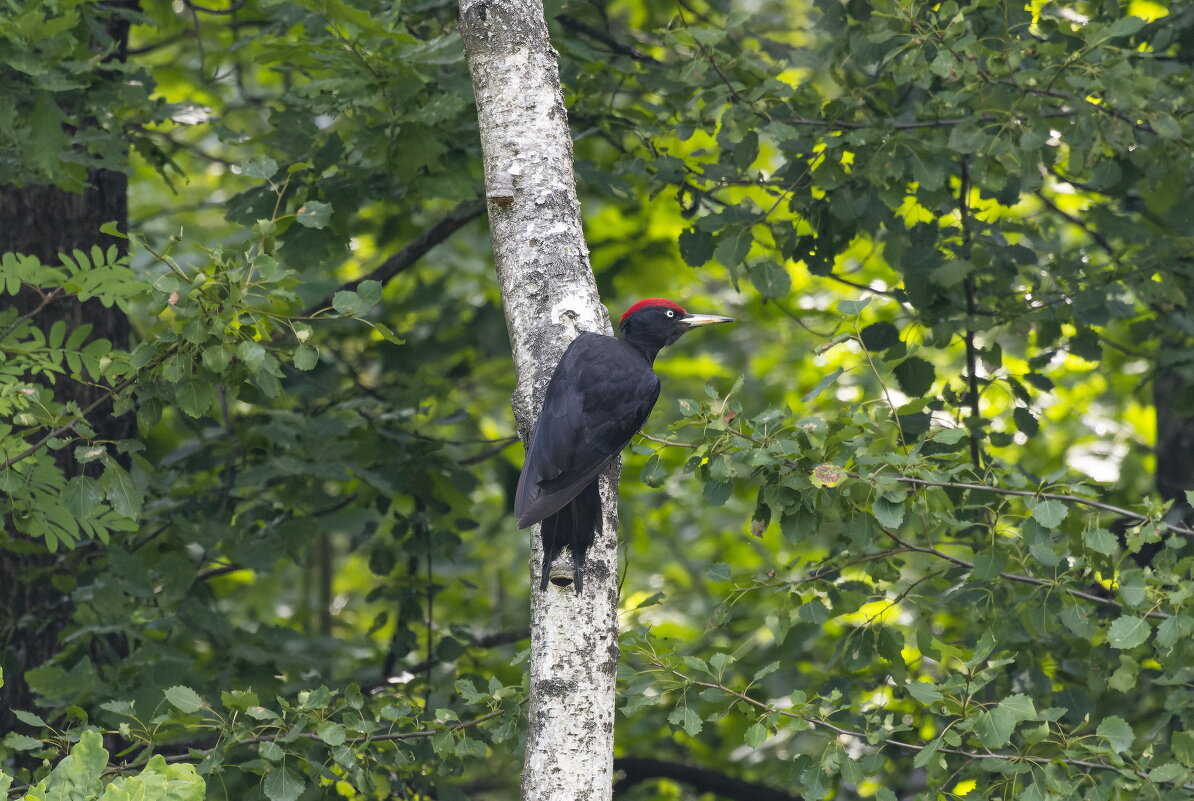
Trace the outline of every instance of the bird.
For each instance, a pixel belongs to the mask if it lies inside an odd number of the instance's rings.
[[[547,588],[550,567],[566,545],[571,552],[577,594],[583,593],[583,571],[586,555],[602,525],[598,478],[646,422],[660,394],[660,381],[652,368],[658,353],[693,328],[734,321],[731,317],[689,313],[676,302],[661,298],[647,298],[632,304],[619,320],[620,338],[591,332],[580,333],[568,346],[553,373],[529,441],[526,460],[516,490],[514,511],[519,530],[540,522],[544,553],[540,590]]]

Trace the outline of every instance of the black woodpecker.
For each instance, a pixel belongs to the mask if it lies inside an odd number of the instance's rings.
[[[583,591],[583,569],[586,553],[603,525],[597,479],[647,421],[660,392],[660,382],[652,367],[658,352],[692,328],[734,321],[728,317],[689,313],[673,301],[651,297],[633,304],[620,319],[621,338],[586,332],[579,335],[568,347],[552,375],[531,439],[515,497],[515,513],[520,530],[540,522],[544,553],[540,590],[547,587],[550,567],[565,546],[571,550],[577,594]]]

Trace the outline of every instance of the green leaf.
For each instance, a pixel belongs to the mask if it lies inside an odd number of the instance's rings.
[[[756,748],[764,743],[769,735],[766,728],[756,721],[747,730],[744,737],[744,741],[746,745],[752,748]]]
[[[178,385],[175,396],[179,406],[183,412],[193,418],[198,418],[205,414],[213,406],[217,399],[214,388],[210,381],[195,379],[190,379]]]
[[[1096,528],[1083,531],[1083,541],[1086,547],[1102,555],[1113,556],[1118,552],[1118,542],[1115,536],[1111,531],[1101,528]]]
[[[305,345],[300,345],[295,351],[293,359],[294,364],[297,369],[305,371],[310,371],[317,365],[319,358],[319,352],[316,348]]]
[[[904,519],[905,507],[903,502],[898,503],[889,501],[884,496],[877,496],[872,504],[872,512],[881,525],[890,529],[898,528]]]
[[[848,316],[853,316],[857,315],[870,304],[872,298],[868,297],[860,300],[842,300],[838,301],[837,306],[838,311],[843,315]]]
[[[273,159],[267,156],[255,156],[241,162],[239,166],[241,173],[247,177],[268,180],[278,171],[278,163]]]
[[[117,463],[109,457],[105,457],[105,463],[106,467],[100,481],[107,498],[116,512],[125,517],[134,519],[139,515],[144,502],[144,494],[130,475]]]
[[[327,225],[333,210],[331,205],[323,202],[308,200],[297,210],[295,218],[297,223],[307,228],[322,229]]]
[[[1018,430],[1030,438],[1035,436],[1039,432],[1040,428],[1039,422],[1028,409],[1021,407],[1016,407],[1013,411],[1013,420]]]
[[[172,705],[181,711],[189,714],[199,711],[202,707],[202,699],[194,690],[187,686],[176,685],[164,691],[165,698]]]
[[[25,735],[14,732],[11,732],[4,737],[3,745],[11,749],[19,751],[27,751],[36,749],[43,746],[42,741],[36,739]]]
[[[1146,641],[1151,630],[1150,626],[1144,619],[1134,616],[1125,614],[1112,623],[1108,632],[1108,643],[1114,648],[1124,650],[1133,648],[1142,644]]]
[[[67,481],[62,493],[62,499],[68,511],[77,518],[84,519],[94,516],[100,511],[100,506],[104,498],[104,492],[99,482],[88,476],[77,476]]]
[[[48,727],[48,724],[39,716],[31,712],[23,710],[13,710],[12,713],[16,718],[27,725],[37,727]]]
[[[1068,509],[1062,502],[1048,498],[1036,504],[1032,511],[1032,518],[1046,528],[1051,529],[1055,528],[1064,520],[1068,513]]]
[[[974,270],[974,266],[971,262],[964,260],[953,260],[931,271],[931,280],[939,286],[946,288],[952,287],[961,282]]]
[[[817,397],[826,389],[835,383],[840,376],[844,373],[844,369],[840,367],[833,372],[821,378],[815,386],[807,393],[801,399],[803,403],[808,403]]]
[[[921,768],[927,765],[938,751],[942,744],[942,738],[938,737],[933,739],[930,743],[916,754],[913,761],[913,767],[917,768]]]
[[[708,579],[716,582],[729,581],[731,578],[731,570],[729,565],[724,562],[711,563],[705,570],[705,574]]]
[[[676,708],[669,714],[668,721],[674,725],[681,726],[689,736],[695,737],[699,734],[703,727],[703,719],[698,715],[687,705],[683,705]]]
[[[693,227],[683,231],[679,237],[679,247],[681,255],[687,265],[693,267],[700,267],[709,261],[713,254],[714,248],[714,238],[710,232]]]
[[[270,801],[295,801],[305,788],[305,783],[301,776],[287,766],[284,765],[268,774],[263,782],[263,789],[266,796]]]
[[[898,329],[891,323],[886,321],[880,321],[862,328],[859,334],[863,346],[868,350],[873,352],[882,351],[900,342]]]
[[[269,740],[258,743],[258,752],[263,758],[273,762],[281,761],[285,755],[284,751],[275,741]]]
[[[1117,582],[1119,594],[1128,607],[1141,607],[1147,598],[1146,582],[1143,571],[1137,567],[1121,571]]]
[[[1146,24],[1146,20],[1142,18],[1134,16],[1125,16],[1117,20],[1108,27],[1106,34],[1108,38],[1116,38],[1125,36],[1129,36],[1137,32]]]
[[[333,309],[343,315],[351,317],[360,317],[366,315],[374,304],[369,303],[355,291],[345,290],[339,290],[333,296]]]
[[[776,262],[767,260],[748,267],[748,274],[752,283],[764,298],[784,298],[791,290],[791,277],[787,270]]]
[[[905,685],[908,692],[921,703],[927,706],[932,703],[943,699],[944,695],[932,683],[916,681],[908,681]]]
[[[1010,740],[1015,728],[1018,723],[1036,718],[1037,714],[1032,699],[1025,694],[1016,694],[1003,699],[995,708],[981,712],[976,720],[975,731],[983,745],[989,748],[998,748],[1007,744]]]
[[[261,343],[251,340],[246,340],[239,343],[236,349],[237,358],[244,363],[247,368],[251,371],[256,372],[262,370],[267,353],[266,349]]]
[[[656,488],[662,486],[667,476],[667,472],[663,467],[660,461],[658,454],[652,454],[648,459],[641,472],[639,477],[642,482],[649,487]]]
[[[345,729],[341,724],[329,721],[326,721],[317,727],[316,734],[323,742],[331,746],[338,746],[344,744],[346,737]]]
[[[1146,776],[1150,781],[1158,783],[1165,783],[1172,782],[1185,775],[1186,771],[1180,765],[1171,762],[1163,764],[1151,769]]]
[[[1135,737],[1132,727],[1121,717],[1113,715],[1103,719],[1096,730],[1096,734],[1106,739],[1114,750],[1118,752],[1126,751],[1131,747]]]
[[[1172,734],[1171,739],[1171,748],[1175,756],[1179,762],[1187,767],[1194,768],[1194,732],[1186,731],[1177,731]]]
[[[892,370],[901,389],[909,397],[920,397],[926,394],[931,388],[935,378],[934,368],[930,363],[918,357],[907,357]]]

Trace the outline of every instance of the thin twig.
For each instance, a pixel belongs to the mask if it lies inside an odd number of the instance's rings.
[[[1099,232],[1091,228],[1081,219],[1063,210],[1059,207],[1039,189],[1034,193],[1050,210],[1070,223],[1079,227],[1099,245],[1113,260],[1117,260],[1116,254],[1110,242]]]
[[[485,213],[486,201],[478,198],[461,202],[446,215],[367,275],[341,286],[338,291],[353,291],[364,281],[371,280],[384,284],[413,265],[431,249],[469,222]],[[332,305],[334,297],[334,291],[304,311],[302,315],[309,316]]]
[[[1035,577],[1001,571],[998,575],[1003,578],[1014,581],[1057,589],[1077,598],[1122,610],[1124,605],[1111,599],[1061,586],[1051,581]],[[941,551],[933,546],[917,546],[905,540],[882,526],[878,527],[889,538],[910,551],[932,555],[973,571],[974,564],[968,561]],[[1147,611],[1143,616],[1158,619],[1169,619],[1170,614],[1158,611]]]
[[[663,64],[659,60],[631,46],[618,41],[606,32],[592,26],[567,14],[560,14],[555,17],[556,21],[565,27],[583,34],[604,44],[617,54],[624,55],[641,62],[656,64]]]
[[[821,726],[840,735],[853,737],[869,743],[868,733],[842,728],[823,719],[779,708],[760,701],[718,682],[707,682],[694,679],[658,661],[651,661],[652,666],[671,673],[690,685],[720,690],[767,713],[802,720],[814,727]],[[1060,763],[1080,767],[1103,770],[1118,771],[1123,768],[1108,763],[1059,757],[1036,757],[1019,754],[1008,754],[989,751],[985,753],[975,752],[941,746],[937,752],[964,756],[971,759],[997,759],[1012,762],[1026,762],[1042,765],[1056,764]],[[930,746],[887,738],[874,745],[889,745],[918,752],[923,751]],[[1145,775],[1139,771],[1132,771],[1138,775]]]

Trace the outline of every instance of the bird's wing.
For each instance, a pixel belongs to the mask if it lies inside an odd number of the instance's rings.
[[[571,501],[612,462],[647,419],[659,395],[659,380],[640,353],[615,338],[586,332],[573,341],[559,362],[546,392],[544,403],[534,429],[515,499],[515,515],[522,529],[558,511]]]

